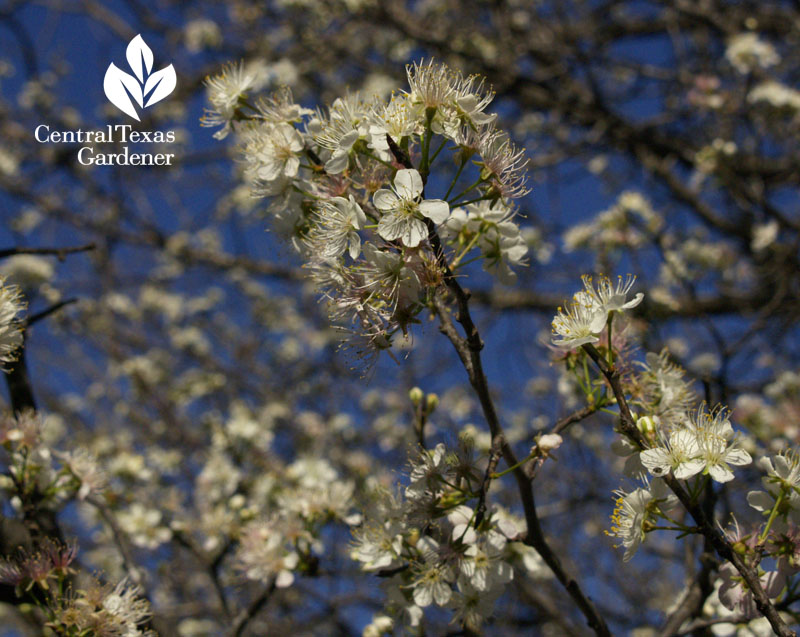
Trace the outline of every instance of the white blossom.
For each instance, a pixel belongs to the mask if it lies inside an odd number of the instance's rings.
[[[635,277],[629,275],[624,279],[618,275],[616,285],[606,276],[600,277],[595,288],[591,276],[586,275],[582,277],[585,295],[596,307],[606,314],[610,312],[622,312],[637,306],[643,301],[644,293],[637,293],[632,300],[627,300],[627,296],[636,281]]]
[[[645,450],[640,453],[640,460],[652,475],[659,477],[667,475],[671,470],[677,479],[687,479],[701,472],[705,465],[700,456],[700,448],[695,432],[687,429],[681,429],[673,432],[669,438],[669,442],[666,446],[653,448]]]
[[[477,540],[468,546],[459,564],[460,572],[460,579],[466,580],[472,588],[482,591],[487,591],[504,586],[513,579],[513,570],[505,558],[506,538],[501,534],[490,529],[488,532],[480,534]]]
[[[23,337],[20,325],[17,321],[17,315],[25,308],[19,290],[16,286],[6,285],[4,280],[0,277],[0,365],[13,362],[16,358],[16,353],[23,341]]]
[[[400,239],[406,247],[415,247],[428,236],[428,230],[421,217],[427,218],[437,224],[445,222],[450,212],[447,202],[437,199],[419,200],[423,190],[423,183],[419,172],[413,169],[403,169],[398,171],[395,177],[392,190],[380,189],[373,195],[373,203],[382,214],[378,226],[378,234],[387,241]]]
[[[625,549],[623,560],[628,562],[636,552],[644,539],[646,533],[645,528],[648,516],[648,508],[654,496],[645,488],[638,488],[632,492],[627,494],[620,490],[616,505],[611,517],[612,523],[609,535],[618,538],[622,543]]]
[[[607,314],[594,304],[576,295],[564,311],[561,307],[552,322],[553,344],[563,349],[575,349],[584,344],[595,343],[599,341],[599,334],[605,326],[607,319]]]
[[[232,121],[240,104],[240,100],[244,97],[253,85],[256,77],[250,72],[246,71],[243,63],[227,65],[220,74],[206,79],[206,84],[208,92],[208,99],[213,108],[207,109],[201,122],[203,126],[213,127],[224,126],[221,130],[214,134],[215,139],[223,139],[229,133]]]
[[[362,102],[358,94],[354,93],[335,100],[331,106],[327,118],[320,114],[308,124],[308,129],[315,142],[324,148],[330,151],[331,155],[324,165],[325,170],[328,174],[335,175],[342,173],[348,167],[349,157],[354,145],[362,136],[366,136],[369,130],[367,121],[370,111]]]
[[[445,606],[451,599],[453,592],[451,585],[455,578],[455,574],[451,566],[443,562],[439,557],[439,544],[431,538],[425,536],[419,540],[417,548],[423,554],[424,562],[420,568],[413,585],[413,598],[416,605],[423,608],[435,603],[440,606]]]
[[[773,46],[759,37],[756,33],[748,32],[735,35],[729,41],[726,49],[725,56],[730,63],[739,73],[746,74],[758,68],[765,69],[780,63],[780,57]]]
[[[478,235],[477,245],[481,251],[484,261],[484,269],[495,273],[502,283],[513,283],[517,275],[511,270],[511,266],[521,266],[526,264],[525,258],[528,252],[528,246],[515,220],[515,211],[500,200],[478,202],[454,209],[442,228],[442,235],[457,245],[468,244]]]
[[[356,202],[351,194],[348,199],[341,197],[335,197],[327,201],[322,202],[318,208],[319,222],[311,231],[310,242],[313,249],[319,251],[324,258],[336,258],[347,252],[353,260],[357,259],[361,251],[361,239],[359,231],[364,229],[367,219],[360,205]]]
[[[689,426],[695,430],[700,448],[699,457],[704,462],[704,469],[716,482],[727,482],[735,478],[730,466],[743,466],[751,463],[752,459],[748,452],[740,448],[736,439],[726,411],[722,409],[717,409],[710,412],[703,405],[697,412]]]
[[[169,529],[161,525],[162,513],[157,509],[148,507],[138,502],[133,502],[128,508],[118,512],[117,517],[119,525],[129,536],[133,544],[142,548],[153,549],[170,540],[172,534]]]
[[[293,570],[299,564],[299,555],[293,546],[298,538],[308,539],[307,533],[303,530],[301,521],[291,518],[274,517],[267,520],[255,520],[247,524],[242,531],[239,548],[236,554],[236,562],[248,579],[267,581],[273,577],[277,588],[286,588],[294,582]]]
[[[303,148],[304,144],[299,132],[293,126],[283,123],[273,125],[262,125],[255,129],[251,141],[252,155],[256,178],[262,181],[271,182],[284,178],[292,178],[297,176],[300,163],[298,154]]]

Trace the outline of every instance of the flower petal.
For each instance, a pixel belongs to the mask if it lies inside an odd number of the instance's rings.
[[[350,150],[355,143],[359,138],[359,134],[358,130],[352,130],[341,138],[339,142],[339,148],[343,150]]]
[[[752,463],[752,458],[748,452],[740,448],[730,448],[725,455],[725,461],[730,464],[737,465],[746,465]]]
[[[351,232],[349,235],[349,254],[353,260],[357,259],[361,251],[361,240],[359,235],[355,232]]]
[[[764,491],[750,491],[747,496],[747,501],[749,505],[757,511],[762,512],[769,511],[774,504],[774,498]]]
[[[700,459],[693,460],[690,460],[680,463],[678,467],[675,469],[674,474],[677,479],[685,480],[699,473],[703,470],[705,463]]]
[[[399,200],[395,193],[386,189],[380,189],[373,195],[373,203],[378,210],[385,211],[390,211],[395,209]]]
[[[622,309],[630,309],[635,307],[639,305],[642,301],[644,297],[644,293],[637,293],[633,299],[622,305]]]
[[[430,219],[436,224],[440,224],[447,220],[450,211],[448,203],[442,200],[436,199],[426,200],[419,204],[419,209],[422,215]]]
[[[285,169],[285,175],[290,178],[296,177],[299,169],[300,162],[298,158],[293,156],[286,160]]]
[[[708,467],[708,472],[715,481],[722,483],[733,480],[734,475],[730,469],[724,464],[716,464]]]
[[[427,228],[421,220],[412,217],[407,219],[402,237],[401,237],[403,244],[409,247],[417,247],[421,241],[428,236]]]
[[[399,196],[404,199],[413,200],[421,194],[423,189],[423,185],[421,177],[418,171],[414,169],[402,169],[397,172],[394,181],[394,185]]]
[[[324,167],[326,172],[333,175],[342,173],[347,167],[349,159],[348,151],[344,150],[336,150],[329,160],[325,163]]]
[[[277,576],[275,582],[275,586],[278,588],[285,588],[290,587],[294,580],[294,576],[292,572],[286,570],[282,570]]]
[[[640,453],[640,459],[642,463],[648,470],[652,474],[656,476],[662,476],[667,474],[671,467],[670,458],[668,452],[662,448],[654,448],[645,450]]]
[[[392,241],[401,237],[405,230],[405,219],[399,215],[390,213],[383,216],[379,221],[377,231],[380,236],[387,241]]]

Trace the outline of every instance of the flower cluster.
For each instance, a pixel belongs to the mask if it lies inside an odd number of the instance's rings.
[[[350,347],[367,357],[390,347],[395,334],[407,334],[408,327],[430,299],[446,272],[467,264],[474,248],[488,269],[507,281],[514,277],[511,267],[523,265],[528,248],[516,223],[512,200],[527,195],[524,155],[495,124],[496,116],[486,111],[494,95],[480,79],[451,70],[446,65],[429,62],[408,66],[408,90],[393,94],[388,102],[376,97],[368,101],[353,93],[337,98],[328,108],[311,111],[296,104],[287,90],[254,102],[244,97],[250,85],[241,68],[233,67],[207,82],[213,110],[204,122],[236,130],[244,177],[256,195],[271,197],[269,210],[275,225],[305,258],[310,275],[328,303],[330,318],[350,336]],[[448,144],[451,161],[440,161]],[[435,248],[442,240],[445,251]],[[429,191],[440,189],[439,197]]]
[[[363,570],[386,575],[389,600],[387,609],[410,626],[418,625],[424,608],[434,605],[451,609],[454,620],[475,631],[492,614],[495,601],[514,577],[515,567],[530,577],[546,577],[546,568],[534,550],[518,541],[522,525],[503,509],[496,507],[479,515],[481,504],[470,505],[478,492],[481,476],[468,446],[464,441],[458,451],[448,451],[442,443],[431,450],[421,450],[417,459],[412,462],[408,484],[402,495],[395,496],[383,488],[376,488],[363,523],[355,529],[351,557],[361,563]]]
[[[647,353],[643,361],[631,364],[625,330],[612,331],[614,314],[636,307],[644,297],[640,292],[632,299],[628,298],[635,278],[618,279],[616,285],[604,276],[596,285],[589,276],[583,276],[584,288],[576,294],[566,310],[560,309],[553,321],[553,343],[559,348],[573,351],[563,358],[577,385],[590,404],[597,408],[616,403],[620,409],[625,435],[613,445],[616,452],[625,458],[624,473],[640,484],[635,489],[618,491],[609,535],[616,538],[625,549],[624,560],[631,559],[649,532],[659,527],[687,533],[688,528],[674,518],[672,513],[679,501],[666,482],[675,479],[684,481],[695,498],[709,482],[727,483],[735,478],[733,468],[750,464],[752,459],[734,432],[727,409],[721,406],[710,408],[704,403],[697,407],[695,393],[682,368],[671,360],[667,348],[658,353]],[[586,363],[589,355],[596,361],[602,356],[602,378],[592,378]],[[581,346],[600,342],[601,336],[607,339],[593,351]],[[773,496],[752,496],[760,502]],[[610,396],[606,380],[612,385],[613,390]]]
[[[774,456],[772,460],[768,457],[762,458],[758,463],[759,467],[765,471],[766,475],[763,480],[765,491],[751,491],[748,495],[748,503],[757,511],[769,517],[774,508],[777,513],[773,520],[771,528],[776,532],[785,533],[800,524],[800,455],[792,450]],[[792,555],[792,563],[794,567],[795,557]]]
[[[725,531],[726,538],[740,555],[757,565],[759,581],[766,595],[772,600],[776,600],[780,597],[788,582],[788,578],[800,571],[797,557],[800,546],[800,536],[795,526],[790,529],[780,524],[773,524],[776,518],[772,517],[765,525],[760,534],[758,528],[746,533],[735,519],[731,527]],[[719,568],[718,597],[721,606],[730,611],[741,613],[745,618],[752,619],[759,617],[752,591],[736,568],[731,563],[725,563]],[[772,558],[772,569],[765,563],[760,563],[765,558]],[[765,515],[770,515],[769,509]]]
[[[584,289],[576,293],[565,309],[560,308],[552,322],[553,342],[557,347],[568,350],[577,348],[585,344],[597,343],[611,313],[624,311],[638,306],[644,298],[643,293],[638,293],[629,301],[627,297],[635,282],[635,277],[618,277],[616,283],[605,277],[600,277],[596,287],[589,275],[583,277]]]
[[[624,191],[610,208],[601,212],[589,221],[571,226],[564,234],[563,239],[566,250],[591,249],[602,253],[625,248],[638,249],[647,244],[665,225],[663,217],[653,209],[652,205],[641,193],[634,191]]]
[[[5,285],[5,280],[0,277],[0,368],[16,359],[16,354],[23,341],[22,331],[17,316],[25,308],[19,289],[15,286]]]
[[[227,136],[230,130],[230,123],[236,114],[241,102],[246,98],[247,91],[251,89],[255,79],[253,75],[245,71],[244,64],[228,65],[220,74],[207,80],[208,98],[212,106],[211,110],[207,109],[201,122],[203,126],[214,127],[222,126],[223,128],[214,135],[218,139],[222,139]]]
[[[629,493],[621,492],[612,519],[611,535],[617,537],[625,548],[625,560],[630,559],[651,530],[663,519],[673,530],[680,531],[671,513],[678,505],[677,499],[666,487],[662,478],[670,475],[679,480],[689,481],[690,490],[695,492],[706,476],[722,484],[734,479],[733,467],[750,464],[752,460],[735,435],[726,410],[720,406],[710,410],[704,403],[691,413],[694,394],[680,367],[670,362],[665,349],[660,355],[648,354],[640,373],[630,380],[631,402],[645,412],[636,419],[637,427],[650,447],[642,450],[627,439],[616,445],[618,451],[627,458],[624,472],[631,478],[641,480],[644,485]]]
[[[659,438],[657,446],[640,452],[640,460],[652,475],[660,477],[672,472],[675,477],[682,480],[688,479],[700,473],[710,475],[716,482],[727,482],[735,478],[730,466],[740,466],[749,464],[753,461],[748,452],[740,448],[736,439],[726,410],[718,408],[709,412],[706,405],[702,405],[695,414],[683,422],[677,422],[671,427],[661,427],[655,432]]]
[[[7,558],[0,560],[0,582],[15,587],[18,595],[30,590],[35,586],[47,592],[54,582],[61,580],[74,571],[70,566],[76,557],[77,551],[77,544],[62,544],[48,538],[43,541],[38,551],[29,552],[22,552],[15,558],[11,559]]]
[[[93,454],[84,448],[79,448],[66,452],[59,451],[55,446],[60,419],[30,410],[25,410],[15,415],[7,414],[0,415],[0,443],[4,452],[2,460],[8,468],[9,474],[0,484],[10,495],[12,505],[21,509],[25,503],[20,498],[35,496],[48,503],[68,500],[75,496],[84,501],[89,495],[100,495],[105,489],[109,479]]]
[[[454,209],[442,230],[442,235],[462,248],[461,254],[465,255],[472,246],[478,245],[484,261],[484,269],[493,272],[501,282],[511,284],[517,276],[510,266],[521,266],[525,264],[528,247],[514,219],[515,211],[501,202],[493,203],[483,201]]]
[[[796,418],[800,405],[800,373],[792,370],[785,370],[777,373],[775,379],[764,387],[763,395],[752,393],[741,394],[736,401],[735,414],[754,436],[768,445],[771,451],[779,451],[796,439],[800,431],[800,421]]]
[[[150,616],[149,602],[141,597],[141,589],[124,578],[114,586],[102,583],[93,577],[77,591],[73,591],[68,578],[77,572],[72,566],[78,553],[76,543],[64,544],[46,538],[36,551],[21,551],[17,557],[0,560],[0,582],[15,587],[17,596],[33,603],[41,609],[47,619],[47,626],[57,634],[70,635],[107,635],[111,637],[152,637],[154,633],[141,627]]]
[[[652,352],[646,354],[645,361],[639,364],[641,371],[635,378],[637,385],[635,389],[636,396],[633,402],[649,412],[652,418],[660,423],[679,424],[696,401],[696,395],[682,368],[670,359],[669,352],[665,347],[658,355]]]
[[[87,586],[74,593],[68,591],[61,603],[52,610],[53,617],[50,624],[58,634],[92,634],[125,637],[154,637],[156,633],[141,626],[151,617],[150,604],[143,596],[140,587],[132,583],[125,577],[114,586],[92,579]]]
[[[761,39],[756,33],[749,32],[735,35],[729,40],[725,54],[726,60],[740,73],[745,74],[757,69],[765,69],[780,63],[780,57],[772,44]]]

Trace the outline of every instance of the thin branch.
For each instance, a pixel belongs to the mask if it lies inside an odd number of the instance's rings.
[[[27,318],[24,322],[24,327],[28,327],[44,319],[58,311],[64,307],[79,301],[77,298],[71,298],[59,302]]]
[[[38,248],[32,247],[15,247],[0,250],[0,259],[22,254],[41,255],[47,255],[56,256],[59,260],[63,260],[67,255],[94,250],[96,247],[94,243],[90,243],[81,246],[60,248],[52,247],[42,247]]]
[[[595,404],[590,404],[558,420],[549,433],[554,434],[558,434],[565,430],[572,425],[581,421],[593,414],[596,413],[599,407]],[[523,470],[530,480],[534,480],[546,458],[545,454],[539,456],[532,458],[523,466]]]
[[[190,535],[178,529],[173,529],[173,536],[177,542],[189,550],[204,566],[211,580],[221,608],[225,616],[229,620],[233,619],[231,613],[227,599],[224,592],[224,588],[220,580],[217,568],[218,564],[216,559],[210,559],[207,553],[200,547],[196,543]]]
[[[755,618],[750,615],[745,614],[733,615],[733,616],[702,620],[696,620],[688,625],[685,629],[670,633],[676,637],[693,634],[716,625],[725,624],[739,624],[746,623]]]
[[[119,525],[113,513],[102,499],[98,497],[89,495],[85,500],[95,507],[103,519],[111,530],[114,542],[118,549],[123,560],[123,564],[127,573],[137,585],[144,586],[142,573],[136,565],[133,554],[133,550],[126,534]]]
[[[496,471],[497,465],[502,454],[501,441],[501,437],[493,439],[489,454],[489,458],[481,484],[474,525],[477,528],[483,520],[486,510],[486,501],[491,482],[491,476]]]
[[[230,637],[240,637],[244,632],[249,624],[266,604],[276,588],[276,580],[274,577],[272,580],[258,596],[254,599],[246,609],[243,609],[236,619],[229,633]]]
[[[677,479],[670,473],[663,478],[665,482],[692,516],[702,533],[721,557],[732,564],[742,576],[753,596],[755,604],[760,613],[766,617],[776,634],[782,637],[795,637],[795,632],[789,629],[764,591],[757,573],[733,548],[708,517],[703,507],[695,503]],[[619,373],[614,367],[610,366],[593,345],[587,344],[582,346],[602,372],[611,387],[620,410],[621,431],[642,449],[648,448],[645,439],[637,427],[631,413],[621,385]]]
[[[679,633],[680,628],[691,618],[701,616],[704,603],[713,589],[711,582],[711,577],[714,570],[713,557],[704,549],[700,556],[701,566],[696,575],[692,577],[685,591],[675,605],[675,609],[667,618],[659,634],[663,637],[669,637]],[[692,632],[700,627],[697,626],[687,632]],[[706,538],[704,542],[708,547],[709,543]]]
[[[451,318],[449,309],[439,294],[434,295],[433,303],[440,318],[440,330],[449,338],[464,366],[471,384],[479,398],[492,438],[492,446],[500,448],[508,467],[518,465],[517,459],[505,436],[490,394],[487,380],[483,370],[480,352],[483,346],[479,333],[469,314],[468,297],[453,276],[444,257],[440,241],[434,230],[430,231],[430,238],[437,256],[445,271],[445,280],[457,296],[458,304],[457,318],[468,337],[461,337]],[[535,548],[573,600],[597,635],[610,636],[610,632],[604,620],[593,603],[583,592],[577,581],[565,570],[558,557],[549,545],[541,528],[536,509],[532,484],[520,465],[513,472],[517,483],[526,521],[527,533],[524,539],[525,543]]]
[[[99,496],[90,495],[85,499],[88,503],[95,507],[106,524],[111,529],[113,540],[123,560],[125,570],[131,578],[140,588],[144,597],[152,604],[153,597],[148,590],[143,572],[136,565],[132,545],[126,533],[118,523],[113,512]],[[155,630],[158,635],[172,635],[172,629],[165,621],[153,614],[148,623],[149,627]]]

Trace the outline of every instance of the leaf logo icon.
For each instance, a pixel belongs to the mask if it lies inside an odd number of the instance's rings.
[[[109,101],[127,115],[140,121],[136,105],[141,109],[146,108],[166,98],[176,87],[176,74],[172,64],[160,70],[152,72],[154,58],[152,50],[146,44],[139,33],[129,43],[126,52],[126,58],[133,75],[122,70],[112,62],[107,69],[104,79],[104,92]]]

